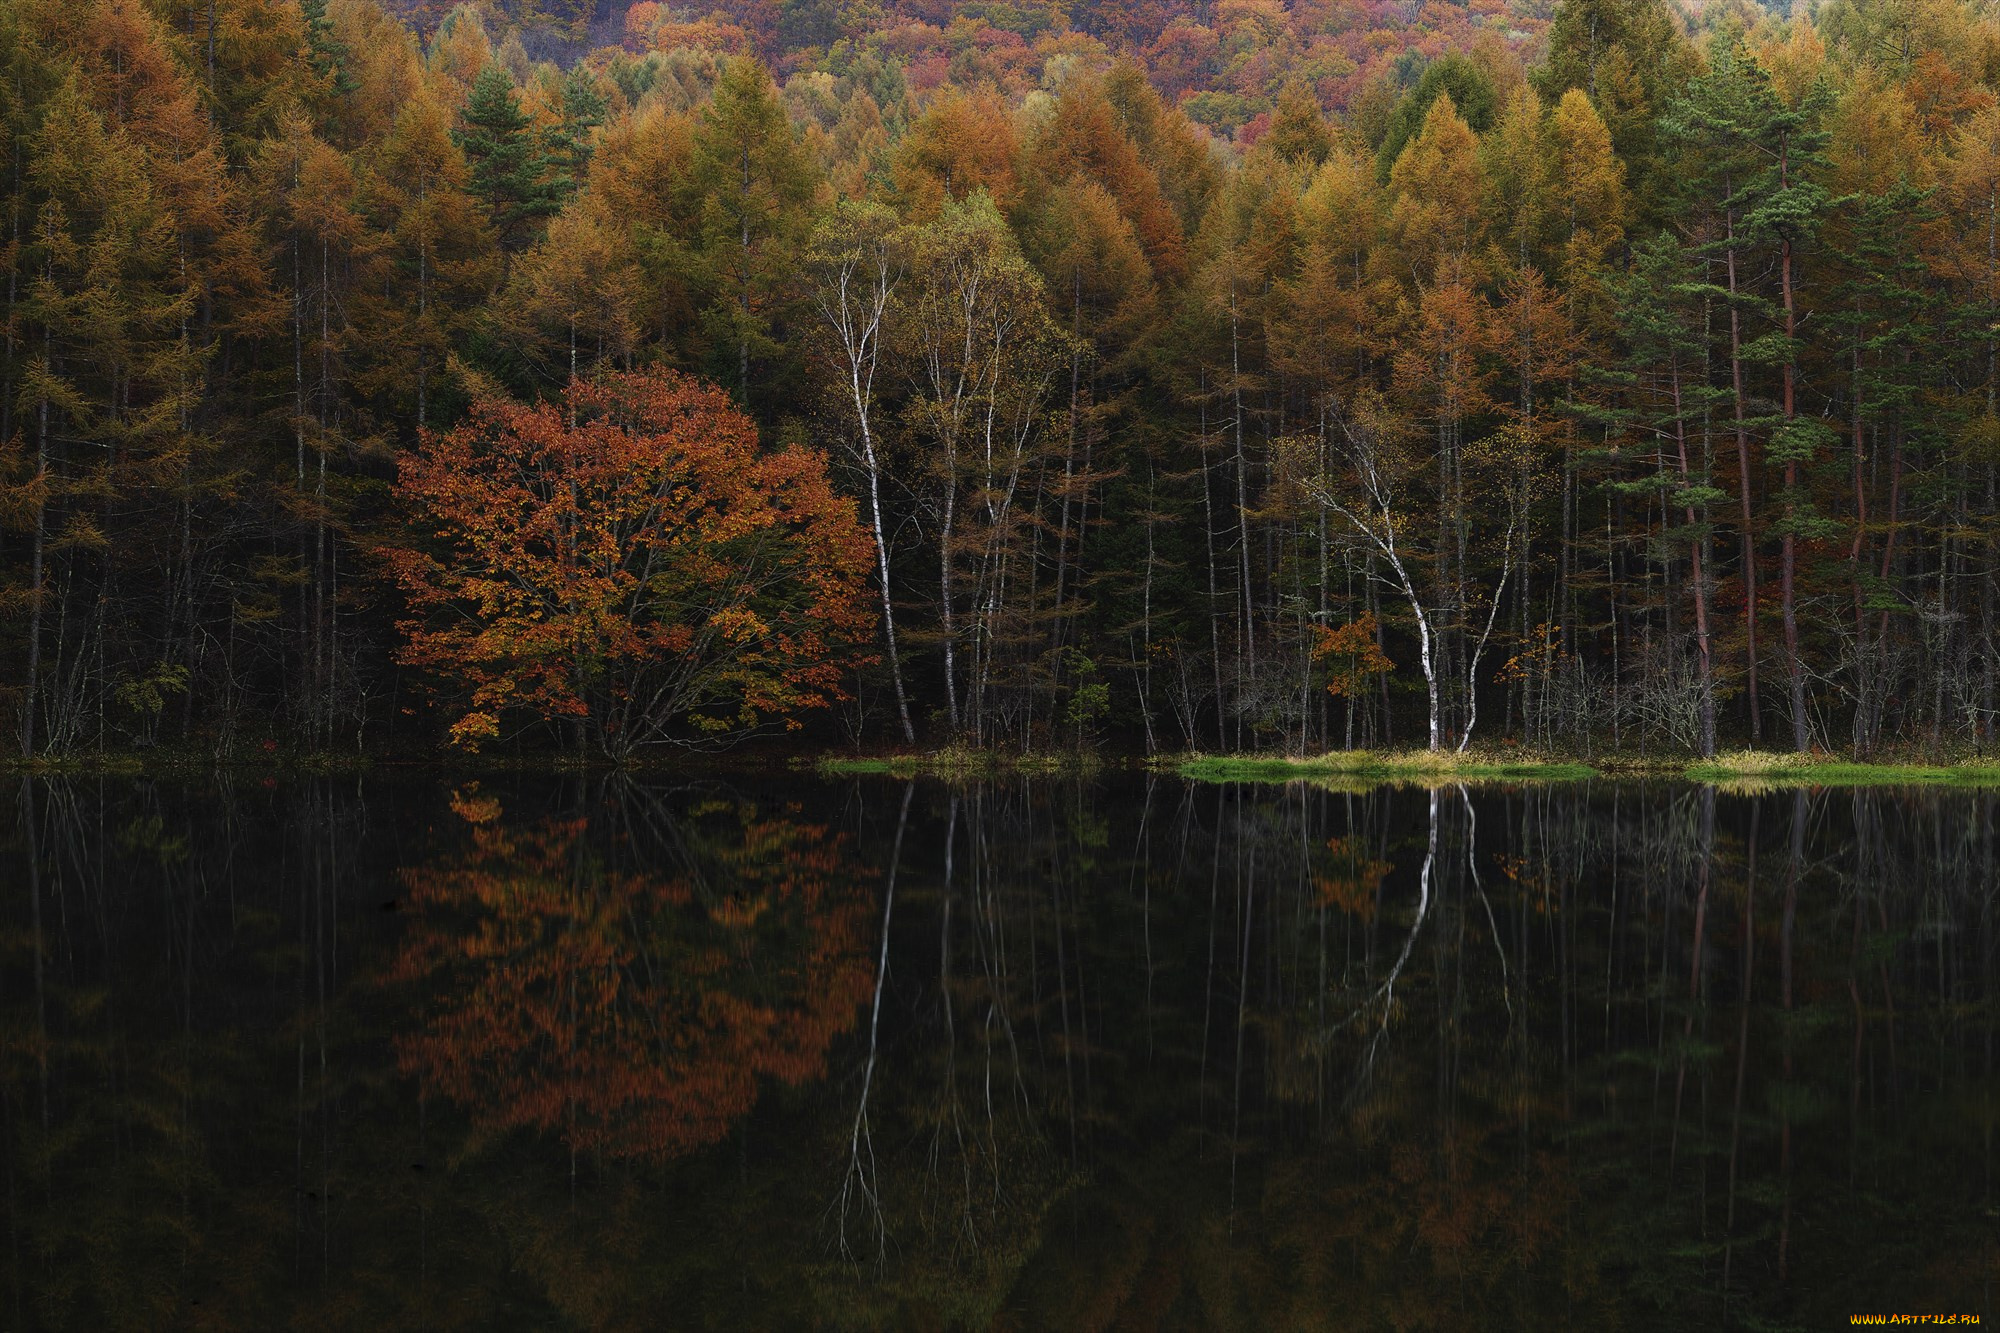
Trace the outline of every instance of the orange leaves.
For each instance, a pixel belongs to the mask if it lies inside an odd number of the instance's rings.
[[[1321,902],[1364,921],[1372,920],[1376,905],[1375,898],[1383,879],[1393,867],[1390,862],[1371,857],[1362,839],[1357,836],[1331,839],[1326,846],[1331,857],[1323,873],[1314,873],[1313,882]]]
[[[1355,696],[1365,687],[1370,676],[1393,671],[1394,664],[1379,647],[1379,628],[1374,612],[1364,612],[1359,618],[1339,627],[1317,626],[1318,641],[1312,648],[1312,660],[1327,664],[1329,675],[1327,691],[1334,696]]]
[[[400,1067],[469,1111],[479,1138],[526,1130],[556,1133],[573,1148],[617,1158],[667,1159],[718,1141],[756,1103],[760,1077],[800,1083],[821,1073],[828,1044],[851,1025],[873,981],[864,936],[874,909],[843,863],[841,838],[820,826],[762,816],[754,807],[722,803],[680,811],[652,807],[636,823],[673,827],[664,843],[636,856],[628,839],[604,837],[586,817],[507,825],[495,800],[468,791],[455,794],[451,806],[469,824],[464,851],[404,872],[413,922],[391,978],[424,987],[420,1023],[396,1042]],[[653,794],[634,791],[627,800],[651,805]]]
[[[430,670],[460,698],[464,710],[449,728],[453,742],[470,749],[497,737],[506,715],[574,720],[615,756],[652,741],[720,735],[837,699],[850,648],[873,630],[863,582],[872,552],[848,502],[834,494],[820,455],[800,448],[763,453],[752,425],[720,391],[670,371],[572,383],[561,404],[478,400],[466,425],[424,443],[402,461],[397,493],[412,514],[413,540],[383,552],[411,607],[401,661]]]
[[[1018,192],[1015,162],[1018,149],[1012,121],[1003,102],[991,94],[966,95],[953,88],[941,92],[901,141],[892,169],[896,192],[910,216],[927,220],[935,217],[947,201],[964,199],[984,188],[1002,209],[1012,206]]]
[[[1431,106],[1421,131],[1390,169],[1394,198],[1389,221],[1390,234],[1401,248],[1408,266],[1424,282],[1430,282],[1447,261],[1466,257],[1473,248],[1483,184],[1474,132],[1458,114],[1448,95],[1441,95]]]

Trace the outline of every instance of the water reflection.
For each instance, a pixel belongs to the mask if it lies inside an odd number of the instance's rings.
[[[402,873],[411,921],[388,976],[417,995],[414,1029],[396,1039],[399,1069],[466,1110],[481,1141],[521,1129],[550,1132],[574,1152],[662,1161],[720,1141],[757,1100],[760,1078],[796,1085],[822,1076],[831,1040],[849,1027],[871,979],[862,941],[869,905],[839,834],[732,795],[657,791],[618,781],[589,810],[509,820],[499,798],[472,787],[453,794],[449,808],[468,825],[463,845]]]
[[[1814,1327],[1862,1310],[1993,1313],[2000,1240],[1993,1188],[1994,798],[1942,789],[1750,792],[1624,784],[1471,790],[1200,787],[1136,774],[1089,784],[391,779],[258,785],[27,781],[13,793],[0,859],[0,1077],[9,1229],[0,1321],[11,1327],[537,1326],[1119,1327]]]

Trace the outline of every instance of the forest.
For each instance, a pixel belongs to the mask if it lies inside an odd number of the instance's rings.
[[[823,748],[1307,752],[1354,747],[1703,754],[1738,746],[1870,756],[1991,752],[2000,720],[2000,15],[1958,0],[1838,0],[1771,11],[1737,0],[1347,0],[866,5],[817,0],[726,0],[721,8],[383,4],[365,0],[0,0],[5,335],[0,354],[0,709],[23,761],[156,750],[202,757],[469,750],[625,759],[772,735]]]

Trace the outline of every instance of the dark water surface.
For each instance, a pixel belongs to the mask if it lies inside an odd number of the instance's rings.
[[[1827,1328],[1862,1312],[1996,1315],[1995,796],[1943,789],[1741,793],[1642,783],[1466,789],[1197,786],[1135,774],[1071,781],[452,779],[391,776],[270,782],[32,781],[0,813],[0,1098],[5,1150],[0,1328]]]

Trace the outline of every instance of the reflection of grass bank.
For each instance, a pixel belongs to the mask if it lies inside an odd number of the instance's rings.
[[[1793,785],[1836,786],[1955,785],[2000,787],[2000,761],[1863,763],[1820,756],[1746,750],[1695,763],[1658,756],[1620,756],[1591,761],[1519,757],[1487,751],[1464,754],[1416,750],[1399,752],[1351,751],[1304,757],[1193,755],[1166,760],[1155,765],[1197,780],[1216,782],[1276,782],[1315,780],[1366,784],[1376,782],[1571,781],[1589,778],[1668,778],[1715,784],[1742,791]]]
[[[1929,764],[1896,762],[1867,763],[1803,754],[1746,750],[1717,756],[1714,760],[1690,764],[1682,771],[1689,780],[1740,788],[1788,786],[1959,785],[1979,786],[2000,785],[2000,762],[1986,760],[1962,763]]]
[[[939,751],[875,756],[823,756],[814,763],[815,770],[823,776],[875,775],[911,778],[920,776],[964,780],[1008,774],[1043,776],[1082,776],[1096,773],[1104,766],[1101,757],[1091,752],[1011,753],[963,747],[948,747]]]
[[[195,778],[231,771],[321,776],[368,771],[376,762],[372,756],[350,752],[298,752],[275,748],[218,753],[205,749],[159,747],[132,751],[81,752],[30,757],[0,756],[0,773],[47,778],[111,777],[174,777]]]
[[[1569,781],[1597,776],[1596,769],[1578,762],[1519,759],[1494,754],[1420,751],[1388,752],[1358,751],[1334,751],[1320,756],[1294,757],[1196,755],[1181,759],[1172,766],[1182,776],[1208,782],[1274,782],[1317,779],[1376,781],[1448,782],[1508,780]]]

